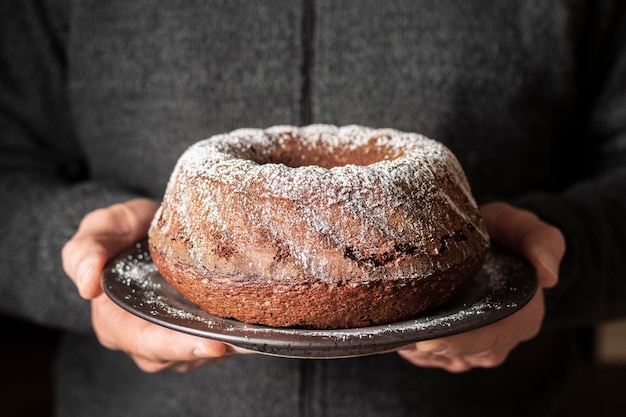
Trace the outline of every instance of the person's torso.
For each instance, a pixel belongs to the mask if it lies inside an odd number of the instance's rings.
[[[456,1],[344,2],[315,0],[307,2],[279,1],[244,2],[200,1],[179,5],[145,2],[76,2],[69,25],[69,77],[71,98],[79,142],[89,159],[90,171],[98,179],[120,183],[159,199],[176,159],[188,145],[211,135],[243,127],[267,127],[277,124],[333,123],[338,125],[359,124],[419,132],[445,143],[458,155],[478,199],[512,196],[530,189],[553,186],[555,148],[564,139],[573,113],[574,75],[573,20],[560,2],[460,2]]]

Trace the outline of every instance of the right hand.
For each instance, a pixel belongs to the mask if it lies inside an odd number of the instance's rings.
[[[220,362],[229,358],[232,354],[249,352],[220,342],[194,336],[168,329],[144,320],[126,311],[115,304],[103,291],[100,281],[102,271],[107,261],[125,248],[146,237],[150,223],[158,207],[158,203],[147,199],[137,199],[89,212],[83,219],[76,233],[65,245],[62,252],[62,259],[65,272],[76,285],[81,297],[91,301],[92,325],[100,343],[108,349],[125,351],[141,370],[148,372],[156,372],[169,368],[184,372],[192,370],[206,364]]]
[[[503,202],[493,202],[480,207],[489,233],[493,240],[526,258],[535,269],[539,288],[528,304],[515,313],[499,321],[471,331],[437,339],[418,342],[401,348],[398,353],[410,362],[417,366],[442,368],[450,372],[464,372],[477,367],[489,368],[498,366],[504,362],[512,350],[520,344],[537,336],[541,328],[545,312],[543,289],[555,286],[558,281],[558,270],[566,248],[564,236],[559,229],[543,221],[535,214]]]

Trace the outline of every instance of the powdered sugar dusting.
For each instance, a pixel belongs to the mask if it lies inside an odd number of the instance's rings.
[[[123,297],[125,302],[137,309],[156,317],[174,317],[178,320],[188,320],[200,322],[207,326],[213,325],[213,321],[199,316],[197,312],[189,311],[188,301],[160,277],[156,266],[152,263],[149,251],[142,247],[142,243],[137,243],[136,249],[112,263],[110,267],[110,272],[120,284],[129,287]]]
[[[151,261],[150,253],[146,250],[141,250],[141,243],[136,244],[137,251],[129,253],[111,265],[111,271],[122,284],[128,285],[132,284],[147,292],[152,292],[160,290],[161,285],[152,280],[145,278],[157,272],[156,267]]]
[[[259,276],[276,276],[313,275],[321,279],[336,279],[338,271],[332,269],[330,259],[367,242],[371,247],[388,251],[421,242],[420,254],[430,261],[431,271],[408,269],[396,273],[398,280],[450,266],[442,263],[437,242],[441,234],[453,235],[459,223],[471,226],[486,245],[488,237],[478,217],[470,214],[477,211],[467,180],[456,158],[443,144],[418,134],[357,126],[310,125],[302,127],[276,126],[265,129],[240,129],[204,140],[190,147],[180,158],[171,176],[164,199],[168,209],[161,208],[153,221],[150,233],[158,226],[165,235],[172,224],[176,224],[190,242],[189,262],[211,269],[217,265],[207,264],[206,250],[214,245],[215,235],[233,242],[233,252],[247,255],[238,267],[248,273]],[[303,154],[312,149],[322,150],[330,156],[355,153],[380,152],[380,160],[365,166],[348,163],[327,168],[317,165],[289,166],[276,158],[283,150],[293,146],[294,137],[298,147],[293,151]],[[292,261],[289,271],[276,271],[277,265],[263,256],[250,256],[263,250],[256,246],[255,238],[267,245],[267,239],[286,249]],[[360,254],[367,259],[373,249],[359,246]],[[388,221],[395,215],[408,221]],[[368,271],[368,276],[375,277],[375,271]],[[285,218],[290,224],[284,227]],[[161,249],[167,254],[167,247]]]

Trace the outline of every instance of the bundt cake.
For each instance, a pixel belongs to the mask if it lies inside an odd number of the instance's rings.
[[[200,141],[185,151],[173,170],[162,201],[149,230],[149,250],[159,273],[186,298],[213,315],[266,326],[324,329],[350,328],[384,324],[412,318],[426,309],[446,302],[468,286],[482,265],[490,242],[466,177],[457,159],[445,145],[418,134],[353,125],[340,127],[320,124],[300,127],[276,126],[265,129],[241,129]]]

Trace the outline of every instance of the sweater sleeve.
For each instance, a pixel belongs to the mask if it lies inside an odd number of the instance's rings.
[[[5,313],[34,321],[47,326],[91,332],[89,303],[80,298],[74,285],[63,272],[60,257],[62,246],[73,234],[83,216],[92,209],[135,197],[133,193],[116,184],[109,184],[90,179],[88,163],[83,156],[72,126],[71,109],[67,96],[64,27],[62,18],[61,2],[15,1],[0,2],[0,220],[0,310]]]
[[[579,68],[581,92],[578,117],[573,123],[570,134],[563,138],[558,158],[563,161],[560,165],[569,177],[578,179],[566,184],[558,194],[536,193],[519,198],[514,202],[539,214],[544,220],[559,227],[565,235],[567,247],[558,286],[546,292],[547,311],[546,326],[558,326],[593,325],[599,322],[626,316],[626,5],[622,2],[589,2],[595,6],[588,14],[593,17],[587,25],[588,33],[579,48]],[[613,4],[612,8],[602,5]]]

